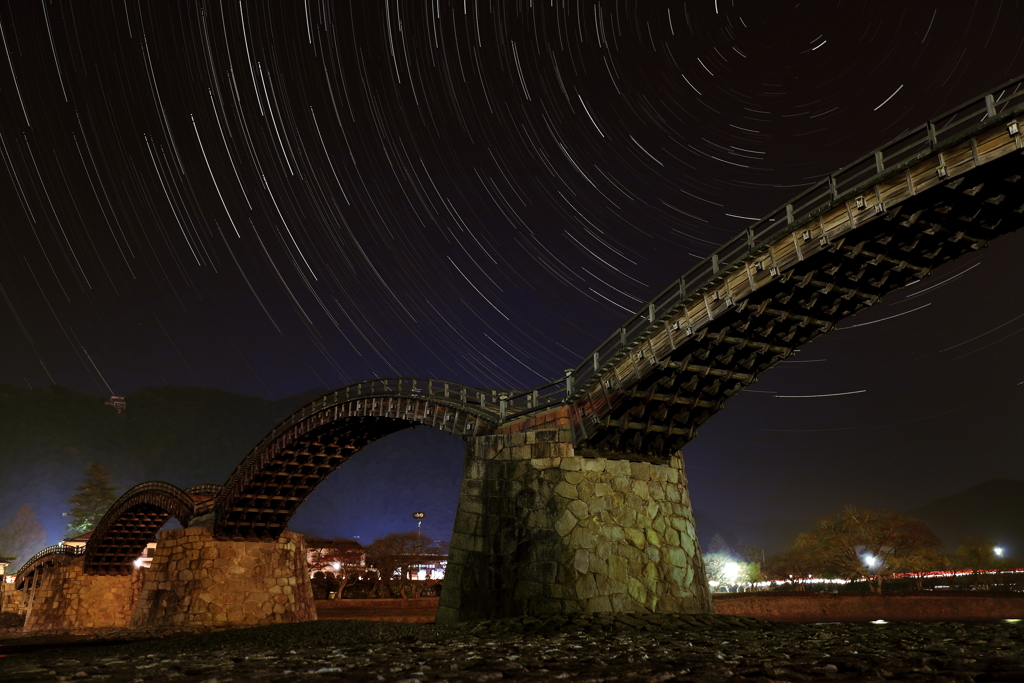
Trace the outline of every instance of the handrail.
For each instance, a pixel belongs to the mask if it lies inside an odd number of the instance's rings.
[[[202,484],[190,486],[184,489],[184,493],[191,495],[209,495],[216,496],[222,489],[222,485],[218,484]]]

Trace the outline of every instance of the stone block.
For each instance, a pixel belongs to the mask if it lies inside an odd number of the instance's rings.
[[[627,589],[627,593],[632,600],[642,605],[647,602],[647,588],[641,580],[635,577],[631,576],[628,580],[626,585]]]
[[[572,512],[576,518],[582,520],[590,514],[588,504],[581,499],[574,500],[571,500],[567,505],[567,509]]]
[[[623,557],[619,555],[613,555],[607,558],[607,567],[608,577],[622,584],[628,583],[629,575],[629,570],[628,561]]]
[[[671,547],[663,549],[663,556],[669,565],[679,568],[688,566],[690,562],[690,555],[681,548],[674,548]]]
[[[651,465],[644,462],[630,462],[629,464],[632,476],[635,480],[645,482],[651,480]]]
[[[578,493],[576,487],[569,483],[563,481],[554,485],[554,492],[557,496],[568,499],[578,499]]]
[[[639,529],[627,527],[623,529],[626,539],[635,546],[639,548],[642,548],[646,546],[646,538],[644,532]]]
[[[555,522],[554,527],[559,536],[566,536],[577,525],[577,518],[568,510],[564,510]]]
[[[584,481],[584,474],[579,471],[563,471],[563,479],[570,484],[577,485]],[[568,459],[562,459],[563,464]]]
[[[596,547],[598,542],[598,535],[592,529],[577,525],[571,532],[569,547],[576,549],[592,549]]]
[[[610,483],[614,491],[617,493],[625,495],[632,495],[632,487],[633,481],[627,476],[621,475],[617,475],[611,478]]]
[[[695,553],[694,537],[689,534],[680,534],[680,541],[679,546],[690,558],[694,557]]]
[[[582,470],[586,472],[593,472],[597,473],[604,472],[607,460],[603,458],[581,458]]]
[[[570,456],[561,457],[560,467],[567,472],[579,472],[583,470],[583,459],[578,457]],[[582,480],[582,475],[579,476]]]
[[[635,601],[624,591],[619,593],[611,594],[609,597],[612,607],[611,611],[616,612],[625,613],[641,611],[646,611],[643,606]]]
[[[613,460],[609,459],[605,461],[605,471],[614,476],[632,477],[632,472],[629,461],[625,460]]]

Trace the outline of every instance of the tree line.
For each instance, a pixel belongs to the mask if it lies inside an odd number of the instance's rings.
[[[962,537],[956,551],[950,554],[943,553],[943,543],[921,520],[898,512],[849,507],[836,514],[823,518],[810,530],[801,534],[781,553],[767,557],[761,547],[741,546],[734,552],[726,547],[719,536],[715,538],[704,557],[709,580],[714,584],[731,585],[764,581],[795,581],[811,578],[823,579],[864,580],[872,592],[880,594],[884,581],[896,575],[909,576],[920,590],[926,574],[933,571],[998,569],[1013,566],[1016,561],[990,540],[978,537]]]

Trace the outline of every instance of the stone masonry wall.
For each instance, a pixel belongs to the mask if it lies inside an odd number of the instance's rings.
[[[0,584],[0,612],[6,612],[20,614],[24,614],[26,609],[24,592],[15,589],[15,584],[2,581]],[[4,576],[0,575],[0,580]]]
[[[40,583],[30,591],[24,627],[25,631],[73,631],[95,629],[122,629],[129,624],[145,571],[138,568],[128,575],[106,576],[85,574],[83,570],[84,557],[70,558],[64,565],[41,568],[44,574]]]
[[[641,612],[708,613],[713,609],[695,532],[681,455],[662,465],[605,458],[587,458],[576,456],[568,429],[536,431],[522,431],[470,439],[448,564],[437,616],[438,623],[524,615],[539,616],[585,612]]]
[[[216,541],[206,527],[159,531],[153,559],[131,623],[134,628],[158,626],[248,626],[317,620],[306,562],[304,536],[286,530],[276,542]]]

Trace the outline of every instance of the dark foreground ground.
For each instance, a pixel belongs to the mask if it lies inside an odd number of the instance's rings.
[[[48,646],[36,639],[6,640],[0,650],[0,682],[99,679],[113,683],[161,681],[215,683],[254,681],[488,681],[504,679],[527,681],[794,681],[827,680],[866,681],[1024,681],[1024,622],[987,623],[781,624],[738,617],[620,616],[545,620],[517,619],[446,626],[355,621],[325,621],[236,630],[117,644],[90,639],[86,647],[65,642]]]

